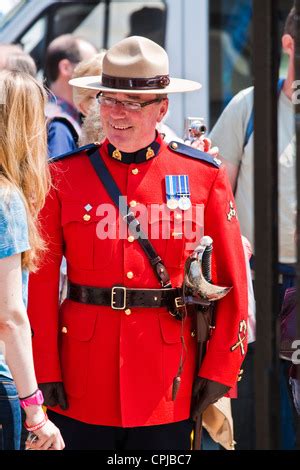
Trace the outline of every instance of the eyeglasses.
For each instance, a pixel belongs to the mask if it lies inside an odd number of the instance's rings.
[[[113,107],[117,105],[117,104],[121,104],[126,110],[134,111],[138,111],[140,110],[144,107],[157,102],[161,102],[164,98],[158,98],[145,102],[123,101],[118,100],[113,98],[102,95],[102,93],[99,93],[96,97],[97,100],[99,104],[106,106]]]

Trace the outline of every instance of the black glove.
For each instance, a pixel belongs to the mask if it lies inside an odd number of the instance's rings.
[[[196,377],[193,387],[192,398],[191,418],[195,421],[204,411],[207,407],[209,405],[215,402],[226,394],[230,388],[223,384],[200,377]]]
[[[68,403],[64,387],[62,382],[51,382],[47,383],[42,383],[38,384],[39,388],[42,392],[44,397],[44,405],[52,407],[58,405],[64,410],[68,409]]]

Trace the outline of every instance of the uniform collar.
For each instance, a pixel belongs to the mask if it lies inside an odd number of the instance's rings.
[[[107,148],[109,156],[126,164],[137,163],[142,163],[147,161],[153,158],[158,154],[161,144],[161,138],[158,132],[156,138],[151,144],[144,148],[132,153],[128,153],[120,151],[110,143],[108,142]]]

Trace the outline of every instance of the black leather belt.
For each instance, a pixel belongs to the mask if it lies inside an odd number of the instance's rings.
[[[182,300],[181,295],[183,291],[179,288],[151,289],[130,289],[123,286],[115,286],[111,288],[104,288],[89,286],[75,284],[69,281],[68,284],[68,289],[67,298],[74,301],[86,304],[90,304],[102,306],[109,306],[115,310],[121,310],[133,307],[141,307],[152,308],[165,306],[171,309],[177,308],[182,306]]]

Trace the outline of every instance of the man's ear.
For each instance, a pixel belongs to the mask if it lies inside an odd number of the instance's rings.
[[[168,98],[166,98],[162,100],[160,104],[159,114],[157,120],[158,123],[162,121],[162,120],[166,114],[168,110],[169,105],[169,101]]]
[[[72,76],[74,68],[74,64],[73,64],[67,59],[63,59],[59,62],[58,67],[59,71],[59,75],[65,78],[70,79]]]
[[[293,56],[294,56],[294,41],[293,37],[289,34],[284,34],[282,37],[282,48],[286,54],[287,53],[290,57]]]

